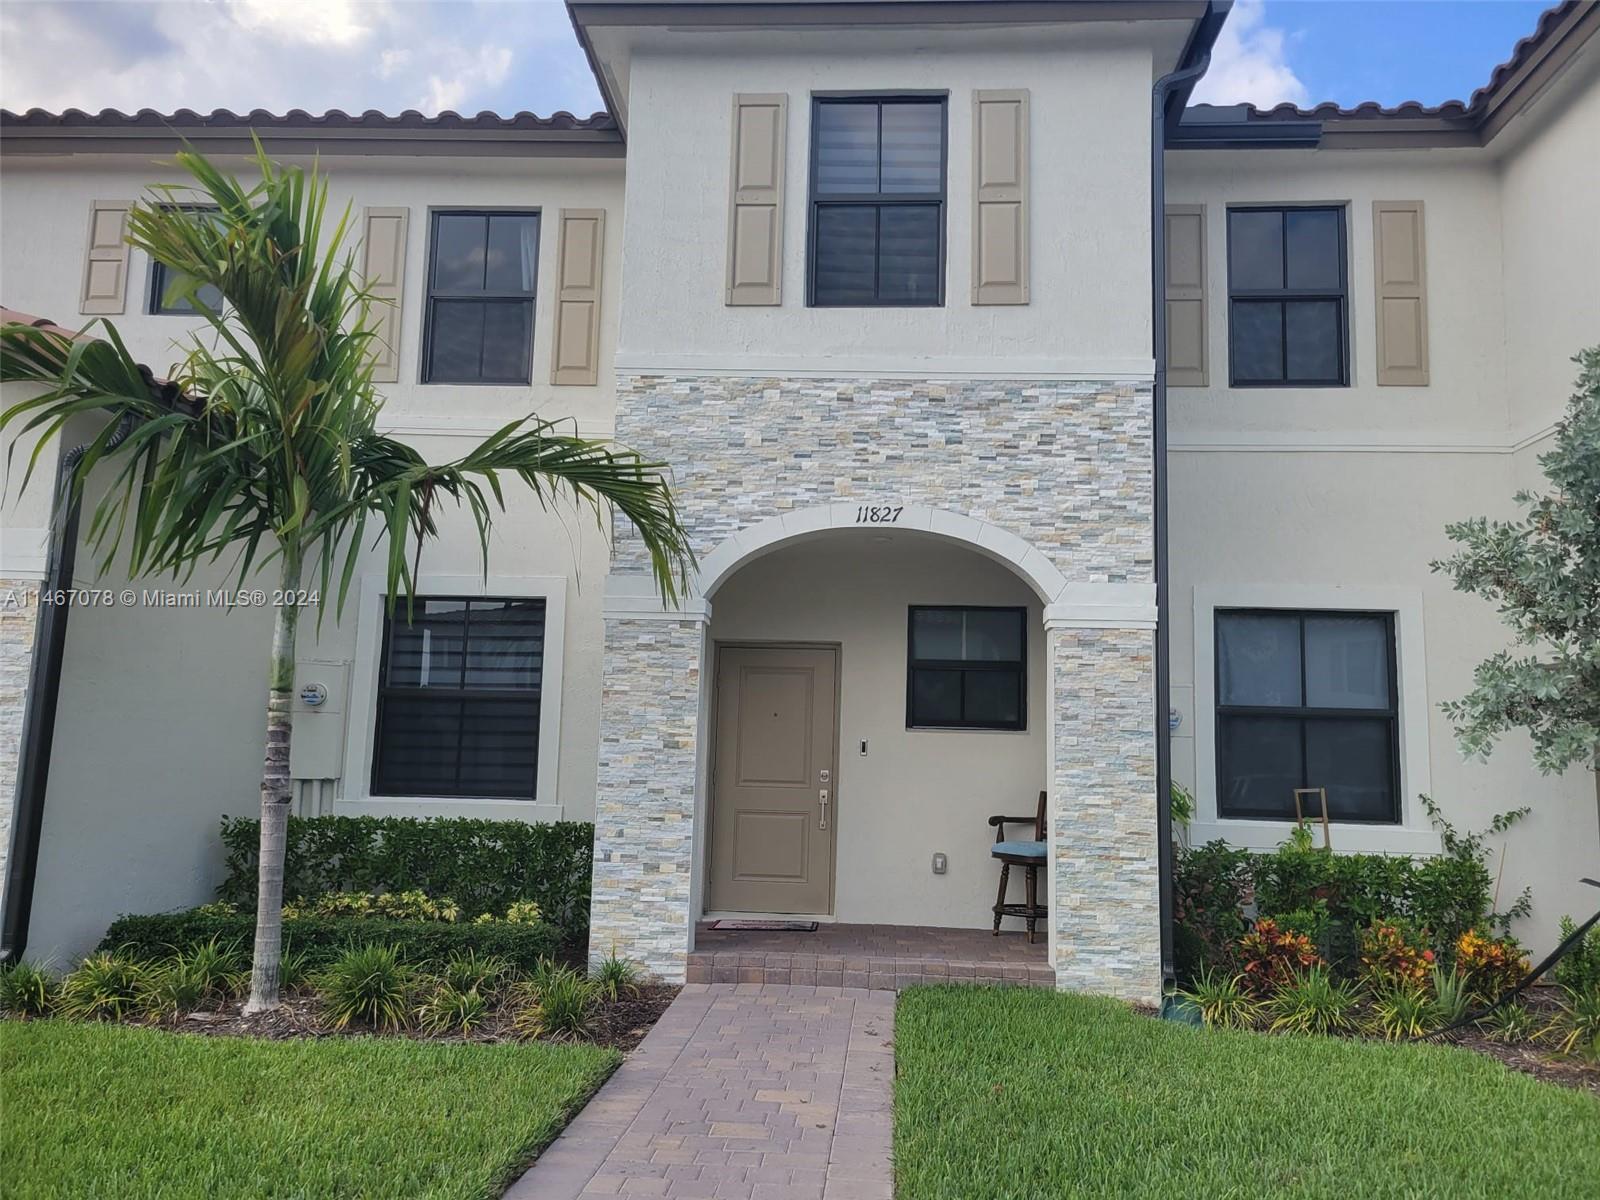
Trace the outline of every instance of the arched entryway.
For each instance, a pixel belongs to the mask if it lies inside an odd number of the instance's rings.
[[[988,924],[998,875],[987,853],[988,815],[1030,811],[1042,787],[1051,797],[1045,889],[1051,909],[1047,960],[1059,983],[1152,1000],[1159,975],[1154,789],[1153,590],[1137,582],[1068,580],[1052,557],[991,522],[939,509],[833,503],[767,517],[723,537],[701,557],[697,583],[681,606],[663,608],[646,577],[613,575],[609,580],[591,949],[628,953],[665,978],[684,978],[697,920],[709,911],[804,915],[849,922],[938,926],[975,933]],[[737,698],[740,674],[752,682],[755,737],[744,738]],[[731,777],[750,786],[743,800],[721,794]],[[749,834],[742,849],[728,831],[742,820]],[[928,652],[918,654],[918,609]]]

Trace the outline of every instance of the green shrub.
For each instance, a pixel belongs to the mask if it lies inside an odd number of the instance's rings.
[[[547,961],[541,964],[528,979],[521,981],[512,988],[510,1000],[513,1010],[513,1029],[522,1037],[545,1037],[555,1040],[576,1039],[588,1033],[599,994],[594,984],[581,973],[570,967]]]
[[[285,940],[280,953],[279,976],[279,988],[284,991],[298,991],[309,985],[313,967],[307,952]],[[248,971],[245,982],[248,983]]]
[[[1323,966],[1313,966],[1278,988],[1267,1001],[1266,1008],[1272,1018],[1271,1029],[1276,1032],[1323,1034],[1343,1033],[1355,1028],[1359,995],[1354,988],[1336,979]]]
[[[591,972],[590,978],[598,994],[614,1004],[624,992],[636,995],[639,990],[640,969],[637,964],[625,958],[618,957],[613,951],[598,963]]]
[[[1260,1017],[1261,1006],[1245,988],[1245,977],[1241,974],[1230,975],[1222,971],[1205,969],[1191,988],[1179,993],[1197,1006],[1207,1027],[1240,1029],[1253,1027]]]
[[[1419,1037],[1433,1028],[1437,1018],[1437,1010],[1432,998],[1421,986],[1411,982],[1400,982],[1382,986],[1373,996],[1367,1023],[1368,1032],[1388,1040],[1395,1041]]]
[[[496,955],[485,954],[469,949],[451,955],[439,972],[441,980],[449,986],[459,991],[477,991],[488,993],[514,973],[510,963]]]
[[[502,958],[517,970],[530,971],[543,959],[556,955],[560,945],[556,931],[546,924],[524,925],[501,922],[485,924],[390,920],[379,918],[331,918],[303,916],[285,924],[286,940],[300,957],[301,971],[325,967],[351,945],[373,941],[402,947],[407,961],[422,970],[441,971],[452,955],[470,951]],[[173,948],[186,949],[215,939],[222,944],[253,945],[254,914],[242,912],[232,916],[207,915],[193,909],[185,912],[121,917],[109,928],[100,949],[125,949],[130,956],[146,961],[159,961],[172,953]]]
[[[1521,1003],[1509,1002],[1491,1013],[1482,1023],[1486,1030],[1486,1037],[1492,1041],[1508,1044],[1515,1044],[1530,1041],[1538,1034],[1538,1022],[1531,1010]]]
[[[91,955],[62,979],[57,1009],[61,1014],[73,1019],[120,1019],[140,1009],[152,970],[151,966],[125,953],[101,951]]]
[[[196,977],[202,987],[204,1000],[220,1002],[245,991],[249,981],[249,969],[237,942],[224,942],[215,937],[199,942],[177,953],[176,962]]]
[[[314,982],[323,1002],[325,1014],[335,1028],[345,1028],[357,1022],[376,1028],[392,1030],[402,1028],[410,1018],[413,983],[412,974],[395,946],[370,944],[347,950],[316,976]]]
[[[454,1032],[469,1033],[481,1026],[488,1017],[490,1009],[487,999],[476,987],[460,988],[441,980],[431,987],[416,1013],[418,1025],[427,1033],[442,1034]]]
[[[1449,1026],[1463,1020],[1471,1009],[1472,994],[1468,978],[1454,969],[1447,970],[1437,966],[1430,971],[1430,983],[1439,1026]]]
[[[1236,849],[1217,839],[1195,849],[1177,849],[1174,865],[1174,910],[1176,966],[1180,980],[1195,980],[1206,966],[1225,968],[1233,962],[1233,951],[1248,927],[1242,912],[1250,891],[1252,855],[1248,850]]]
[[[0,965],[0,1011],[22,1016],[37,1017],[46,1015],[54,1005],[59,991],[59,985],[51,973],[41,966],[24,960]]]
[[[289,817],[283,894],[290,900],[303,900],[332,892],[396,892],[419,890],[431,897],[450,897],[466,913],[504,913],[515,901],[532,900],[569,946],[581,945],[587,935],[594,826],[577,822],[542,824],[477,819],[325,816],[308,818]],[[254,908],[257,886],[258,820],[251,818],[225,818],[221,824],[227,874],[218,897],[246,911]]]
[[[207,998],[208,991],[203,970],[181,958],[176,958],[163,965],[150,969],[141,983],[138,994],[138,1004],[141,1011],[153,1019],[175,1019],[200,1008]]]
[[[1600,986],[1600,923],[1596,923],[1585,935],[1552,969],[1551,977],[1554,982],[1566,988],[1580,990]],[[1563,942],[1575,933],[1577,925],[1570,917],[1562,916],[1560,924],[1560,937]]]
[[[375,918],[408,921],[430,921],[453,922],[459,919],[462,910],[449,898],[431,898],[422,890],[412,889],[398,892],[330,892],[305,900],[288,902],[282,907],[285,920],[298,919],[303,916],[340,917],[363,919]]]
[[[1174,876],[1175,954],[1179,978],[1193,980],[1203,966],[1237,967],[1237,946],[1244,929],[1243,907],[1253,895],[1257,912],[1310,937],[1322,957],[1339,970],[1356,969],[1355,933],[1379,921],[1404,920],[1423,935],[1439,962],[1451,966],[1462,935],[1474,928],[1503,932],[1511,919],[1528,914],[1530,903],[1526,890],[1505,913],[1493,912],[1493,879],[1486,864],[1488,835],[1506,833],[1528,810],[1520,809],[1495,816],[1484,833],[1461,834],[1442,815],[1430,799],[1419,798],[1440,836],[1441,855],[1419,859],[1389,855],[1331,853],[1315,846],[1309,834],[1292,829],[1284,844],[1272,852],[1256,854],[1215,841],[1197,849],[1177,851]]]
[[[1563,1053],[1576,1054],[1587,1059],[1600,1060],[1600,986],[1591,986],[1567,991],[1556,1016],[1541,1034],[1554,1042]]]

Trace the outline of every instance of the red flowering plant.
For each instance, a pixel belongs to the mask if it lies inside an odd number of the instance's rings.
[[[1462,933],[1456,945],[1456,971],[1467,979],[1470,993],[1481,1002],[1491,1002],[1516,985],[1528,970],[1528,956],[1516,939],[1509,936],[1494,939],[1475,928]]]
[[[1359,942],[1361,973],[1365,980],[1380,989],[1398,987],[1419,987],[1424,984],[1436,963],[1434,952],[1426,947],[1426,938],[1403,921],[1377,920],[1361,931]]]
[[[1257,918],[1253,928],[1239,941],[1237,954],[1246,986],[1256,995],[1266,995],[1293,981],[1311,967],[1324,964],[1309,936],[1280,928],[1277,921],[1269,917]]]

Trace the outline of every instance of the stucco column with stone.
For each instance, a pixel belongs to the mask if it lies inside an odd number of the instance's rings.
[[[701,735],[700,719],[708,613],[607,616],[589,956],[594,960],[613,953],[636,961],[650,974],[671,981],[683,980],[693,932],[692,869],[696,831],[696,784]]]
[[[1154,638],[1151,629],[1059,627],[1048,630],[1053,724],[1050,771],[1051,951],[1059,988],[1106,993],[1129,1001],[1156,1004],[1160,994],[1160,931],[1154,685]]]

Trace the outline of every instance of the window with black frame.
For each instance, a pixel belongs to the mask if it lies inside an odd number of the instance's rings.
[[[813,100],[808,271],[809,303],[813,306],[938,306],[943,304],[944,250],[944,210],[946,194],[946,100],[945,96],[818,97]]]
[[[444,211],[433,212],[422,374],[423,382],[527,384],[531,379],[531,351],[538,253],[539,213],[524,211]]]
[[[1221,818],[1295,819],[1294,789],[1326,787],[1329,817],[1339,821],[1389,823],[1399,822],[1398,720],[1394,620],[1391,613],[1267,610],[1218,610],[1215,615],[1217,795]],[[1306,806],[1307,815],[1321,815],[1315,797]]]
[[[1026,722],[1026,609],[993,607],[912,606],[909,615],[907,727],[913,728],[964,728],[1006,730],[1024,730]]]
[[[1343,386],[1348,383],[1347,284],[1345,217],[1342,207],[1229,208],[1227,215],[1230,352],[1230,377],[1232,386]]]
[[[408,616],[406,600],[396,600],[386,618],[381,666],[372,788],[374,795],[532,799],[536,798],[545,621],[545,600],[417,597]]]
[[[181,276],[162,262],[150,259],[148,313],[155,315],[191,315],[201,311],[218,312],[222,308],[223,298],[219,289],[210,284],[201,284],[191,295],[173,291],[174,284]],[[199,206],[174,206],[201,219],[218,214],[218,209]]]

